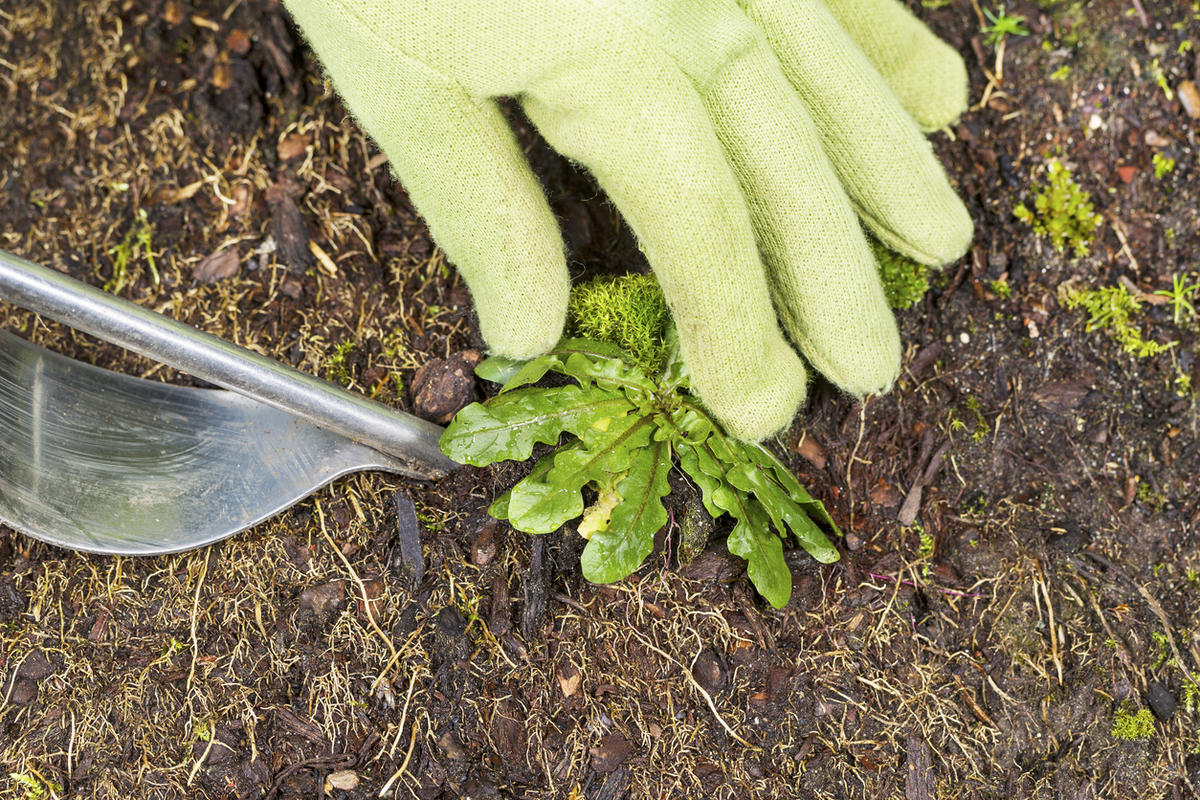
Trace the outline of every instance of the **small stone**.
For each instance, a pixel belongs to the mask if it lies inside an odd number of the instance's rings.
[[[474,399],[475,381],[471,364],[461,353],[456,353],[445,359],[434,358],[424,364],[418,371],[413,380],[414,406],[418,416],[439,424],[448,423],[453,416]]]
[[[355,771],[351,770],[339,770],[328,775],[325,780],[325,788],[326,794],[335,790],[347,791],[351,791],[357,788],[359,784],[359,779]]]
[[[342,581],[335,581],[303,590],[300,599],[301,608],[307,608],[320,616],[329,617],[340,611],[344,605],[345,599],[345,590]]]
[[[1161,148],[1169,146],[1171,141],[1152,129],[1147,129],[1142,137],[1145,144],[1152,147]]]
[[[852,532],[846,532],[844,539],[847,549],[851,551],[856,551],[860,549],[863,543],[861,537]]]
[[[244,56],[249,52],[251,45],[250,37],[244,29],[236,28],[231,31],[225,38],[225,44],[228,49],[239,56]]]
[[[711,694],[718,692],[723,686],[727,677],[727,669],[720,656],[711,648],[705,648],[698,655],[692,668],[693,678],[707,691]]]
[[[237,219],[244,215],[249,208],[252,196],[252,192],[250,186],[243,183],[239,183],[233,187],[232,194],[233,204],[228,207],[228,212],[231,218]]]
[[[1148,685],[1146,701],[1154,715],[1162,722],[1168,722],[1176,711],[1177,704],[1175,699],[1171,693],[1162,683],[1153,682]]]
[[[277,155],[280,161],[289,161],[303,156],[306,152],[312,140],[310,136],[297,133],[289,133],[277,146]]]
[[[478,566],[485,566],[493,560],[497,551],[497,545],[495,535],[499,524],[497,520],[489,517],[476,533],[471,545],[471,559]]]
[[[361,587],[355,586],[356,609],[360,617],[365,621],[369,618],[379,620],[383,615],[386,607],[385,584],[383,579],[378,577],[363,579]],[[368,616],[368,605],[370,614]]]

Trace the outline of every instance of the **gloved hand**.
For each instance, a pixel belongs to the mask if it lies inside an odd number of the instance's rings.
[[[569,282],[559,231],[544,197],[494,99],[514,96],[551,146],[591,171],[635,232],[671,307],[695,392],[733,435],[759,440],[788,424],[806,394],[806,369],[779,329],[779,321],[808,361],[841,388],[858,395],[888,389],[900,371],[900,342],[860,221],[889,247],[927,264],[944,264],[963,254],[972,235],[972,223],[918,128],[938,129],[966,107],[966,77],[961,58],[893,0],[285,0],[353,113],[383,149],[438,243],[465,277],[475,300],[483,336],[495,354],[524,359],[549,350],[562,334]]]

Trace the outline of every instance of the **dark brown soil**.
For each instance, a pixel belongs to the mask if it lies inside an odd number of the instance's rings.
[[[1200,454],[1196,317],[1174,321],[1170,304],[1146,303],[1135,319],[1148,339],[1178,342],[1168,353],[1138,360],[1061,303],[1062,287],[1129,285],[1147,295],[1200,268],[1198,126],[1178,100],[1182,82],[1199,78],[1200,17],[1191,3],[1013,4],[1032,32],[1005,42],[1002,76],[971,2],[916,10],[968,58],[975,107],[935,144],[977,222],[976,246],[915,309],[902,313],[907,369],[894,392],[861,405],[818,383],[806,412],[773,446],[843,525],[843,561],[824,568],[793,552],[795,597],[781,612],[759,602],[718,536],[698,561],[680,570],[661,551],[631,580],[602,588],[581,580],[574,531],[531,539],[487,518],[486,504],[521,475],[522,465],[463,470],[433,486],[372,474],[343,479],[275,520],[201,552],[142,560],[76,555],[0,529],[0,797],[205,798],[394,797],[647,798],[673,797],[1058,798],[1194,797],[1200,784],[1200,717],[1189,684],[1200,671]],[[465,288],[434,245],[383,161],[336,100],[277,2],[49,1],[0,7],[0,246],[402,408],[412,408],[414,373],[434,359],[470,364],[481,347]],[[589,180],[528,136],[532,158],[544,179],[580,273],[640,268],[636,247]],[[1016,202],[1029,201],[1050,157],[1059,157],[1094,198],[1103,222],[1089,257],[1059,255],[1011,215]],[[69,355],[130,373],[186,382],[191,379],[0,304],[0,325]],[[415,500],[426,563],[415,587],[397,534],[396,490]],[[161,283],[153,284],[144,252],[132,252],[124,279],[115,273],[118,246],[139,223],[144,210]],[[1150,707],[1159,715],[1145,739],[1116,738],[1113,726]],[[1156,178],[1154,154],[1175,158],[1175,170]]]

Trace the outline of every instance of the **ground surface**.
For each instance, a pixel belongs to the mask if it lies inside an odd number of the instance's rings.
[[[805,415],[772,445],[843,524],[842,562],[822,568],[795,552],[793,601],[779,612],[758,601],[720,541],[682,571],[657,553],[635,579],[601,588],[581,580],[572,530],[534,540],[487,521],[485,506],[520,475],[521,466],[466,471],[432,486],[367,474],[339,482],[274,521],[201,552],[135,561],[64,553],[0,528],[0,797],[376,797],[385,784],[400,797],[655,798],[659,797],[1000,798],[1193,797],[1200,786],[1200,713],[1188,699],[1186,674],[1200,672],[1197,400],[1176,379],[1196,371],[1196,319],[1174,323],[1170,305],[1147,304],[1135,319],[1148,338],[1179,343],[1164,355],[1138,360],[1059,302],[1062,284],[1168,289],[1173,274],[1199,269],[1197,126],[1178,99],[1182,81],[1196,79],[1200,22],[1191,3],[1018,6],[1033,33],[1006,41],[1002,77],[970,3],[917,10],[968,58],[975,108],[935,144],[978,223],[975,247],[917,307],[902,314],[907,369],[895,391],[862,407],[818,383]],[[327,89],[280,8],[271,2],[99,1],[0,5],[0,245],[400,407],[410,407],[414,372],[430,359],[480,347],[465,288],[437,251],[386,166]],[[638,267],[636,249],[583,175],[531,143],[580,273]],[[1091,193],[1104,220],[1088,258],[1059,255],[1011,215],[1057,154]],[[128,372],[187,382],[169,371],[0,304],[0,325],[68,354]],[[396,558],[396,489],[416,500],[426,558],[424,578],[412,588]],[[1161,713],[1143,739],[1115,739],[1113,723],[1152,705]],[[154,285],[143,250],[130,248],[124,280],[115,275],[121,241],[146,229],[161,283]],[[353,770],[357,789],[324,784],[337,770]],[[1175,158],[1176,169],[1156,179],[1154,154]],[[309,238],[333,264],[312,259]]]

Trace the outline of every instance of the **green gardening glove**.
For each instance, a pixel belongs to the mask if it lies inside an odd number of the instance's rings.
[[[514,96],[552,147],[590,169],[635,232],[670,305],[695,392],[733,435],[758,440],[787,425],[806,395],[806,371],[779,325],[809,362],[833,382],[854,395],[887,390],[899,374],[900,342],[862,225],[892,248],[926,264],[944,264],[963,254],[972,235],[972,223],[919,130],[947,125],[966,107],[966,77],[961,58],[892,0],[285,0],[353,113],[381,147],[437,241],[463,274],[474,297],[484,338],[494,353],[524,360],[549,350],[562,335],[569,286],[561,238],[545,198],[494,99]]]

